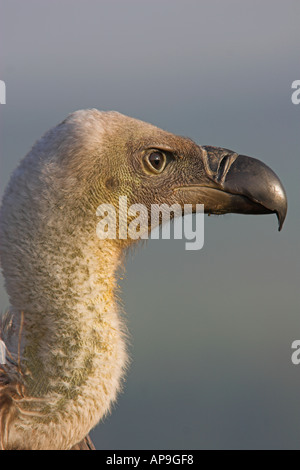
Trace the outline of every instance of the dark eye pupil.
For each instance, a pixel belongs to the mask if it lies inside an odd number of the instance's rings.
[[[152,152],[149,157],[149,161],[153,167],[157,170],[159,170],[163,167],[164,163],[164,159],[162,154],[158,152]]]

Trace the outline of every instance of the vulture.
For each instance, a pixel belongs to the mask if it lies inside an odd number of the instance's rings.
[[[276,214],[281,229],[287,213],[287,198],[280,180],[270,168],[260,161],[223,148],[196,145],[191,139],[174,135],[149,124],[113,111],[105,112],[93,109],[75,111],[38,140],[13,173],[4,194],[0,212],[0,259],[10,306],[0,320],[0,338],[5,347],[6,359],[0,367],[0,445],[3,450],[83,450],[94,449],[88,433],[110,409],[120,390],[128,362],[126,346],[126,329],[121,319],[116,290],[118,269],[122,268],[127,250],[137,240],[120,236],[118,231],[115,238],[100,238],[96,229],[99,222],[98,206],[106,203],[116,209],[118,226],[123,216],[119,207],[119,196],[127,196],[128,205],[143,204],[150,214],[151,205],[190,204],[195,212],[198,204],[203,204],[205,213]]]

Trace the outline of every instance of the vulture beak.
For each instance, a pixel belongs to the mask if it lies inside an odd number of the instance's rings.
[[[277,176],[269,167],[259,160],[249,157],[243,155],[239,155],[229,150],[215,147],[204,146],[200,148],[201,153],[206,175],[205,176],[205,181],[176,189],[179,191],[183,190],[190,203],[195,204],[195,200],[200,204],[204,204],[205,213],[214,214],[236,213],[243,214],[276,214],[279,222],[279,232],[282,228],[287,214],[287,199],[285,191],[281,182]]]

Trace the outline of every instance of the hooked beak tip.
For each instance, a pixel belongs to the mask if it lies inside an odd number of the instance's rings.
[[[259,204],[261,207],[261,214],[265,211],[276,214],[278,219],[278,231],[282,230],[287,214],[287,196],[284,188],[278,176],[266,165],[262,162],[254,158],[239,155],[231,167],[227,175],[225,182],[225,187],[245,196]]]

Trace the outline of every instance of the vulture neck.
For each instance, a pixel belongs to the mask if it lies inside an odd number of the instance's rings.
[[[94,413],[95,425],[100,418],[109,408],[110,404],[116,397],[126,362],[126,354],[115,294],[117,286],[116,275],[122,260],[122,250],[114,241],[98,239],[96,232],[97,217],[81,212],[58,213],[60,207],[51,213],[46,226],[40,227],[31,238],[30,276],[31,294],[22,300],[18,294],[18,311],[24,311],[24,344],[22,362],[29,373],[26,376],[26,393],[32,397],[48,397],[53,412],[66,408],[71,401],[73,409],[80,402],[84,403],[88,414],[90,408]],[[47,415],[51,420],[51,414],[47,408]]]

